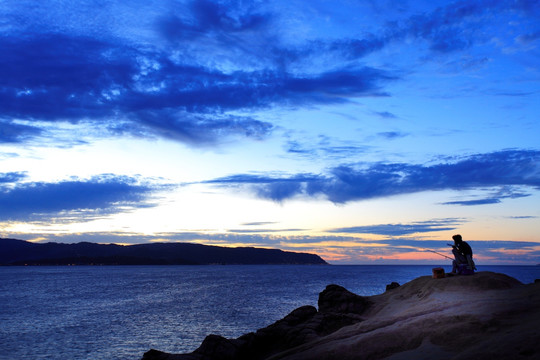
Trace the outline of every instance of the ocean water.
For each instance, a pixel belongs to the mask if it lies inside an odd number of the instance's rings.
[[[0,359],[42,360],[47,359],[137,360],[150,348],[177,353],[190,352],[198,347],[206,335],[211,333],[233,338],[269,325],[302,305],[317,305],[318,294],[329,284],[338,284],[359,295],[372,295],[384,292],[386,285],[394,281],[402,284],[419,276],[430,275],[432,266],[293,266],[250,266],[107,266],[43,267],[0,267]],[[493,271],[507,274],[529,284],[540,277],[540,266],[479,266],[479,271]]]

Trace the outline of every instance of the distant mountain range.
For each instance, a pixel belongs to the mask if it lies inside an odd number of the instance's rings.
[[[0,265],[194,265],[217,264],[328,264],[316,254],[289,252],[276,249],[270,249],[247,247],[232,248],[186,243],[156,243],[129,245],[101,244],[82,242],[73,244],[55,243],[34,243],[21,240],[0,238]]]

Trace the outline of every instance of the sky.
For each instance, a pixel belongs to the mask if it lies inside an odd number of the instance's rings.
[[[540,2],[532,0],[478,1],[350,1],[346,0],[190,1],[47,1],[3,0],[0,7],[0,236],[39,242],[90,242],[128,244],[173,241],[225,246],[252,246],[314,253],[333,264],[445,264],[450,261],[432,251],[450,255],[451,236],[459,232],[473,248],[476,264],[539,264],[540,255]]]

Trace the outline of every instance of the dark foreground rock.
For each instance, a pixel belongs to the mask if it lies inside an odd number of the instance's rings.
[[[382,294],[368,297],[358,296],[337,285],[330,285],[319,295],[318,310],[311,306],[300,307],[270,326],[234,339],[227,339],[217,335],[209,335],[197,350],[190,354],[168,354],[153,349],[144,354],[143,360],[201,360],[314,359],[476,359],[534,359],[540,356],[540,283],[524,285],[509,276],[488,272],[481,272],[471,276],[461,276],[434,280],[431,276],[421,277]]]
[[[303,306],[293,311],[284,318],[267,327],[232,340],[216,335],[208,335],[199,348],[190,354],[168,354],[153,350],[144,354],[143,360],[170,359],[200,360],[207,359],[225,360],[230,359],[243,359],[248,360],[266,359],[274,355],[318,339],[334,332],[342,327],[356,323],[362,320],[361,315],[371,303],[365,298],[352,293],[339,285],[328,285],[324,291],[320,293],[318,302],[319,310],[312,306]]]

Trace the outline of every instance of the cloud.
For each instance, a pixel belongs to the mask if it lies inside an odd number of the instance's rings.
[[[394,131],[387,131],[389,132],[384,132],[378,133],[378,135],[389,140],[391,140],[404,137],[408,135],[407,134],[402,132]]]
[[[184,14],[180,15],[169,15],[161,18],[158,24],[158,28],[169,41],[197,41],[201,37],[211,34],[231,34],[259,30],[266,27],[269,23],[271,19],[271,14],[260,13],[252,12],[252,9],[248,6],[243,7],[239,4],[231,3],[226,4],[213,2],[205,0],[197,0],[188,4],[188,15]]]
[[[204,145],[211,145],[219,142],[232,136],[243,136],[258,140],[262,139],[271,134],[273,127],[270,123],[254,119],[249,117],[233,116],[224,116],[208,114],[204,115],[197,115],[184,111],[179,112],[172,110],[143,111],[138,114],[135,124],[139,126],[138,131],[134,128],[134,124],[129,122],[120,124],[114,124],[111,128],[114,132],[125,133],[146,137],[153,136],[174,140],[197,146]]]
[[[28,139],[42,134],[43,130],[38,127],[31,126],[20,124],[14,122],[8,121],[0,121],[0,144],[4,143],[22,143]]]
[[[248,233],[246,234],[255,233],[275,233],[290,232],[294,232],[305,231],[305,229],[301,229],[294,228],[290,229],[228,229],[227,232],[232,233],[241,234]]]
[[[237,246],[270,246],[277,247],[282,240],[287,238],[276,234],[269,235],[251,234],[217,233],[213,233],[194,231],[155,233],[151,235],[131,232],[108,232],[64,233],[40,233],[31,235],[27,234],[10,234],[10,236],[28,240],[38,240],[42,242],[53,241],[72,243],[84,241],[99,243],[113,243],[134,244],[154,242],[188,242],[201,243],[213,245],[223,245],[230,246],[231,244]]]
[[[484,199],[472,200],[454,201],[442,203],[444,205],[455,205],[470,206],[483,205],[496,204],[501,202],[501,200],[497,198],[488,198]]]
[[[502,199],[510,198],[513,199],[527,197],[531,195],[520,190],[512,186],[502,186],[499,190],[487,197],[479,199],[462,200],[446,202],[442,203],[444,205],[458,205],[467,206],[484,205],[501,203]]]
[[[272,225],[277,224],[277,222],[267,221],[262,221],[258,222],[250,222],[241,224],[241,225],[246,226],[261,226]]]
[[[498,2],[486,1],[458,1],[439,8],[427,14],[420,14],[410,17],[401,31],[407,35],[423,39],[427,41],[431,50],[436,53],[447,53],[464,50],[471,46],[474,42],[480,39],[486,41],[475,30],[479,25],[483,16],[497,10],[504,11],[506,7],[511,7]]]
[[[234,187],[247,186],[259,197],[280,202],[296,196],[323,196],[332,202],[339,203],[427,191],[479,189],[490,187],[500,187],[498,194],[489,201],[493,203],[501,199],[527,196],[527,194],[513,190],[512,186],[524,186],[540,189],[540,151],[532,150],[505,150],[483,154],[479,154],[453,159],[455,161],[430,165],[418,165],[399,163],[382,163],[338,166],[329,170],[328,174],[300,174],[280,177],[259,175],[239,174],[207,181],[205,183]]]
[[[358,142],[346,141],[341,141],[324,135],[320,135],[316,138],[308,138],[301,140],[288,140],[285,145],[285,149],[288,154],[311,159],[318,160],[322,158],[331,158],[335,159],[342,158],[349,158],[353,154],[367,153],[371,148]]]
[[[125,209],[152,206],[148,201],[150,195],[159,188],[141,182],[134,178],[111,175],[100,175],[87,180],[70,180],[53,183],[36,182],[28,183],[19,183],[14,186],[6,187],[0,187],[0,221],[15,220],[19,221],[61,217],[73,213],[80,212],[84,218],[85,211],[89,217],[92,212],[102,215],[127,210]],[[21,174],[8,175],[9,182],[15,182],[21,179]]]
[[[457,229],[458,226],[463,223],[463,219],[455,219],[441,219],[418,222],[407,224],[385,224],[339,228],[327,230],[328,232],[337,233],[366,234],[372,234],[388,236],[402,236],[427,232],[444,231],[449,231]]]
[[[230,72],[197,64],[173,61],[167,55],[156,50],[138,49],[108,40],[76,37],[65,34],[29,34],[25,36],[4,36],[0,38],[0,50],[4,55],[0,60],[0,76],[3,80],[0,86],[0,119],[18,118],[33,121],[36,126],[26,126],[3,123],[4,141],[19,141],[23,135],[40,135],[40,123],[57,121],[92,122],[102,127],[125,132],[131,129],[138,135],[161,136],[194,144],[216,142],[225,136],[236,135],[260,139],[271,131],[273,125],[248,117],[225,115],[226,111],[264,108],[278,105],[282,106],[345,102],[349,97],[385,95],[380,86],[385,81],[396,80],[395,76],[379,69],[367,67],[354,67],[310,74],[295,74],[269,69],[262,71],[241,70]]]
[[[288,199],[305,192],[305,184],[310,183],[319,179],[318,175],[306,174],[299,174],[293,177],[282,178],[276,177],[271,177],[260,175],[241,174],[204,181],[203,183],[232,187],[245,186],[249,186],[256,196],[265,199],[270,199],[279,202]]]
[[[418,12],[394,21],[388,21],[383,29],[363,35],[356,39],[339,39],[328,43],[322,42],[318,44],[318,48],[323,48],[327,52],[331,51],[343,53],[343,58],[358,59],[380,50],[392,44],[413,41],[422,41],[426,43],[429,50],[424,59],[431,59],[433,55],[441,55],[445,56],[451,53],[462,52],[477,44],[492,41],[492,37],[486,35],[486,31],[478,31],[486,26],[486,18],[495,23],[501,18],[501,26],[507,26],[509,16],[519,16],[521,21],[534,23],[540,12],[540,8],[536,2],[527,0],[506,2],[502,1],[479,0],[475,1],[456,1],[439,6],[428,12]],[[527,45],[537,40],[539,32],[537,26],[533,25],[532,30],[516,36],[516,42]],[[469,66],[477,66],[486,61],[485,56],[467,61]],[[395,3],[390,6],[395,7]]]
[[[131,56],[134,52],[123,48],[116,48],[101,40],[58,34],[28,34],[24,36],[4,36],[0,38],[0,50],[4,55],[0,60],[0,75],[3,79],[0,89],[2,95],[0,103],[2,109],[0,117],[5,118],[11,117],[32,120],[69,120],[75,122],[84,118],[101,117],[112,114],[108,92],[115,93],[124,91],[124,86],[129,85],[135,69]]]
[[[3,6],[13,19],[0,38],[0,133],[0,142],[21,142],[30,137],[42,136],[43,122],[90,123],[115,135],[132,133],[138,136],[163,137],[194,145],[213,145],[228,136],[262,139],[273,130],[272,124],[247,116],[233,115],[235,111],[247,112],[276,107],[296,107],[347,102],[357,97],[389,95],[385,84],[401,80],[403,71],[365,65],[364,57],[391,44],[414,40],[426,41],[431,52],[444,54],[465,50],[476,42],[489,40],[482,38],[485,15],[518,9],[523,16],[534,16],[539,6],[522,2],[458,1],[425,13],[413,14],[358,36],[348,35],[330,40],[323,38],[289,41],[286,35],[296,30],[285,26],[292,26],[286,15],[271,11],[271,6],[230,1],[218,2],[204,0],[154,6],[145,19],[133,18],[141,15],[132,8],[123,13],[126,28],[101,22],[114,6],[70,8],[74,13],[67,17],[64,9],[44,9],[33,4],[16,2]],[[95,11],[96,28],[72,21],[91,8]],[[522,42],[534,40],[539,32],[528,29],[524,34],[515,34]],[[390,112],[378,112],[382,118],[395,118]],[[24,125],[12,123],[10,119],[21,119],[29,122]]]
[[[232,3],[220,4],[208,1],[188,2],[183,11],[157,18],[157,30],[170,44],[164,47],[137,44],[118,37],[89,35],[75,31],[51,31],[43,24],[32,26],[23,21],[28,15],[21,13],[18,19],[0,39],[0,76],[2,80],[0,87],[0,142],[21,142],[25,137],[41,135],[44,123],[62,121],[90,123],[115,135],[130,133],[139,136],[159,136],[194,145],[210,145],[231,136],[261,139],[270,133],[273,125],[247,116],[231,115],[229,111],[258,109],[276,106],[300,106],[313,104],[346,102],[350,97],[385,95],[381,85],[398,77],[382,70],[364,66],[351,66],[323,71],[314,71],[309,68],[292,72],[282,68],[283,54],[297,52],[283,47],[272,32],[270,25],[275,15],[262,12],[254,7]],[[18,125],[6,121],[14,118],[26,120],[32,125]]]
[[[500,92],[502,91],[493,92],[493,94],[497,96],[517,97],[528,97],[528,96],[536,94],[536,92],[532,92],[516,91],[508,91]]]
[[[26,173],[24,172],[11,172],[7,173],[0,173],[0,185],[3,184],[12,183],[16,183],[22,180],[27,177]]]
[[[528,45],[540,39],[540,31],[536,31],[538,32],[522,34],[516,37],[516,41],[521,44],[524,45]]]
[[[427,43],[432,53],[446,54],[467,49],[476,41],[481,40],[479,33],[473,30],[480,25],[483,15],[497,10],[501,11],[512,9],[513,5],[489,1],[457,1],[444,6],[437,7],[433,11],[411,15],[401,20],[387,23],[385,29],[375,33],[369,33],[358,39],[339,39],[326,46],[330,49],[338,50],[352,58],[359,58],[381,49],[392,43],[405,41],[409,39],[423,40]]]
[[[394,119],[398,117],[394,114],[390,112],[386,111],[382,111],[380,112],[374,112],[375,115],[377,115],[382,118],[389,119]]]

